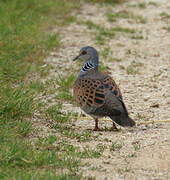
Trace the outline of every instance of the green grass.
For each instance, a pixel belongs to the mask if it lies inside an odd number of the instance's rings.
[[[146,9],[147,7],[148,6],[152,6],[157,7],[160,5],[158,3],[154,2],[146,2],[148,3],[144,2],[139,2],[141,3],[137,3],[128,5],[130,7],[137,7],[141,9]]]
[[[57,95],[56,96],[57,99],[65,100],[70,101],[74,100],[73,99],[72,93],[70,92],[70,88],[71,89],[76,78],[74,74],[72,74],[65,76],[60,76],[58,73],[58,76],[56,80],[56,84],[59,86]]]
[[[107,58],[111,52],[110,47],[106,47],[100,52],[102,53],[100,53],[103,58]]]
[[[68,156],[66,152],[61,153],[62,152],[58,149],[52,149],[52,147],[49,151],[49,146],[48,142],[44,143],[42,148],[40,144],[39,144],[34,147],[36,148],[32,148],[30,143],[28,141],[24,141],[20,139],[17,140],[17,141],[13,138],[11,142],[10,139],[5,139],[5,142],[3,142],[3,145],[0,151],[3,155],[4,156],[0,156],[1,165],[0,166],[0,173],[2,177],[6,178],[17,177],[19,173],[20,174],[22,175],[23,179],[26,179],[27,175],[29,174],[32,179],[36,174],[50,171],[55,177],[55,169],[65,168],[69,170],[71,174],[71,172],[77,172],[80,161],[74,156],[72,155]],[[68,153],[72,153],[72,150],[69,149],[63,145],[61,145],[62,149],[64,146],[65,150],[66,151],[66,149]],[[36,171],[37,168],[43,170],[39,171]]]
[[[112,13],[107,13],[106,15],[108,19],[110,22],[115,21],[119,18],[126,18],[124,19],[129,18],[130,18],[129,13],[125,11],[120,11],[122,12]]]
[[[166,13],[167,12],[163,12],[161,14],[160,12],[160,16],[163,18],[168,19],[170,18],[170,14]]]
[[[133,146],[135,151],[141,150],[140,149],[141,145],[138,143],[134,143]]]
[[[123,60],[121,59],[116,57],[112,57],[108,60],[111,62],[121,62]]]
[[[147,4],[153,6],[158,7],[159,5],[155,2],[150,2]]]
[[[93,3],[103,4],[108,5],[106,4],[111,5],[116,5],[124,2],[127,0],[99,0],[101,1],[97,0],[88,0],[88,2]]]
[[[74,17],[69,15],[73,10],[79,8],[79,3],[75,0],[67,1],[51,0],[47,1],[35,0],[16,0],[6,1],[0,1],[0,52],[0,83],[1,81],[0,96],[1,101],[0,108],[0,179],[28,179],[80,179],[81,175],[76,175],[80,162],[81,157],[78,158],[70,153],[71,150],[66,152],[62,152],[56,148],[52,149],[46,147],[52,145],[56,141],[55,136],[50,136],[43,147],[37,143],[33,146],[27,137],[35,131],[30,120],[34,115],[35,112],[46,108],[46,104],[37,99],[38,95],[46,93],[46,88],[49,84],[45,82],[41,82],[39,78],[47,75],[51,67],[49,66],[43,67],[43,59],[48,55],[50,50],[59,47],[60,41],[59,33],[52,34],[48,32],[54,25],[57,26],[66,25],[75,21]],[[46,109],[43,116],[51,119],[55,119],[60,122],[67,122],[71,118],[72,114],[65,114],[61,112],[60,105],[57,104]],[[60,169],[67,169],[67,174],[64,170],[62,174],[58,173]],[[80,149],[76,151],[80,153]]]
[[[111,28],[111,31],[116,32],[129,33],[135,33],[136,32],[135,29],[127,28],[116,26],[118,27],[115,27]]]
[[[143,67],[144,64],[140,62],[132,61],[130,65],[128,66],[127,66],[126,70],[127,74],[136,75],[136,74],[140,74],[140,68]]]
[[[112,31],[108,29],[104,28],[101,26],[96,24],[89,20],[87,21],[82,21],[78,22],[80,23],[87,26],[89,29],[93,29],[97,31],[96,37],[95,38],[98,43],[102,45],[103,43],[104,45],[104,41],[106,38],[110,38],[115,36],[115,33]]]
[[[131,36],[132,39],[135,39],[140,40],[145,38],[141,35],[138,35],[136,34]]]
[[[147,7],[147,5],[156,5],[154,3],[152,4],[153,3],[140,2],[138,3],[130,4],[129,7],[136,7],[142,9],[148,8]]]
[[[100,53],[104,60],[105,59],[106,59],[110,62],[118,62],[122,61],[122,59],[114,57],[112,57],[112,52],[110,48],[111,47],[107,47],[105,48],[100,52],[102,53]],[[107,69],[107,68],[108,67],[104,68]]]
[[[131,19],[135,21],[137,23],[141,23],[145,24],[146,23],[146,19],[144,17],[137,15],[134,14],[130,12],[126,11],[119,11],[121,12],[112,13],[108,12],[107,14],[106,12],[106,16],[108,20],[108,21],[113,22],[115,22],[119,19]]]
[[[140,4],[139,2],[137,6],[142,9],[144,9],[148,6],[147,5],[145,2],[141,2]]]
[[[56,104],[54,105],[53,105],[47,108],[45,112],[47,120],[48,119],[50,119],[55,121],[59,123],[64,123],[69,122],[72,115],[73,114],[75,117],[75,114],[72,113],[65,113],[61,111],[62,107],[62,105],[60,104]]]
[[[166,31],[170,32],[170,26],[166,26],[168,27],[163,27],[163,29],[168,30]]]
[[[119,142],[113,142],[111,146],[110,147],[110,151],[115,151],[120,150],[123,146],[123,144]]]
[[[127,5],[130,7],[136,7],[140,9],[145,9],[148,7],[146,6],[152,5],[153,6],[157,6],[157,4],[153,2],[154,3],[150,2],[146,3],[147,2],[138,2],[140,3],[135,3]]]
[[[88,28],[96,31],[95,33],[95,37],[96,43],[100,45],[104,45],[107,40],[111,39],[109,38],[114,38],[116,34],[120,33],[124,33],[124,34],[128,33],[132,34],[136,32],[136,30],[135,29],[127,28],[122,27],[118,26],[108,29],[109,28],[105,28],[99,25],[92,22],[93,21],[87,20],[89,21],[78,21],[79,24],[82,24],[87,26]]]

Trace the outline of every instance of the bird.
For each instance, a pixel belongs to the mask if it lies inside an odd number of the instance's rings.
[[[79,54],[72,60],[74,61],[79,60],[83,60],[83,65],[73,86],[73,95],[78,105],[85,113],[89,115],[95,120],[95,124],[94,131],[100,131],[98,124],[99,119],[103,117],[108,117],[112,120],[113,124],[112,128],[116,130],[117,128],[116,124],[124,127],[128,126],[130,127],[135,126],[135,121],[130,117],[124,102],[120,89],[112,78],[108,73],[103,73],[99,71],[99,55],[97,50],[93,47],[89,46],[84,46],[86,47],[81,48]]]

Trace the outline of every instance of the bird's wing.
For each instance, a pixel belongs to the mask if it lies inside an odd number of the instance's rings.
[[[122,95],[120,89],[119,88],[113,79],[108,75],[106,75],[102,81],[103,84],[105,88],[108,88],[118,99],[122,99]]]
[[[119,88],[118,87],[113,79],[108,75],[104,74],[100,74],[100,77],[92,78],[89,77],[85,78],[78,78],[76,82],[75,83],[73,90],[74,91],[74,95],[78,104],[83,108],[84,107],[89,107],[98,108],[104,105],[108,100],[111,101],[111,105],[112,104],[116,102],[116,106],[118,103],[120,107],[122,105],[126,112],[126,108],[123,102],[122,95]]]
[[[89,78],[79,78],[75,83],[73,90],[74,95],[76,98],[77,103],[81,106],[79,107],[85,107],[87,106],[96,108],[101,106],[105,103],[105,99],[104,86],[100,80],[98,79],[94,79],[87,77]]]

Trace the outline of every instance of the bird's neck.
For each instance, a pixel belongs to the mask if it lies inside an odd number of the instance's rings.
[[[81,67],[80,75],[84,75],[90,71],[93,70],[98,71],[98,61],[95,61],[92,60],[88,61],[84,64],[82,68]]]

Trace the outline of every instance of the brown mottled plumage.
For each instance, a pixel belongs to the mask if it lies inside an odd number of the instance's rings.
[[[118,97],[122,98],[121,93],[118,87],[113,79],[108,75],[100,73],[94,72],[90,72],[89,70],[90,76],[90,77],[87,75],[86,77],[80,78],[77,79],[74,85],[73,91],[76,98],[77,103],[83,108],[85,106],[94,106],[94,105],[99,107],[103,105],[105,101],[105,91],[108,89],[114,93],[116,97]],[[90,71],[94,71],[94,68],[93,70]],[[92,77],[91,76],[93,74],[94,74]]]

